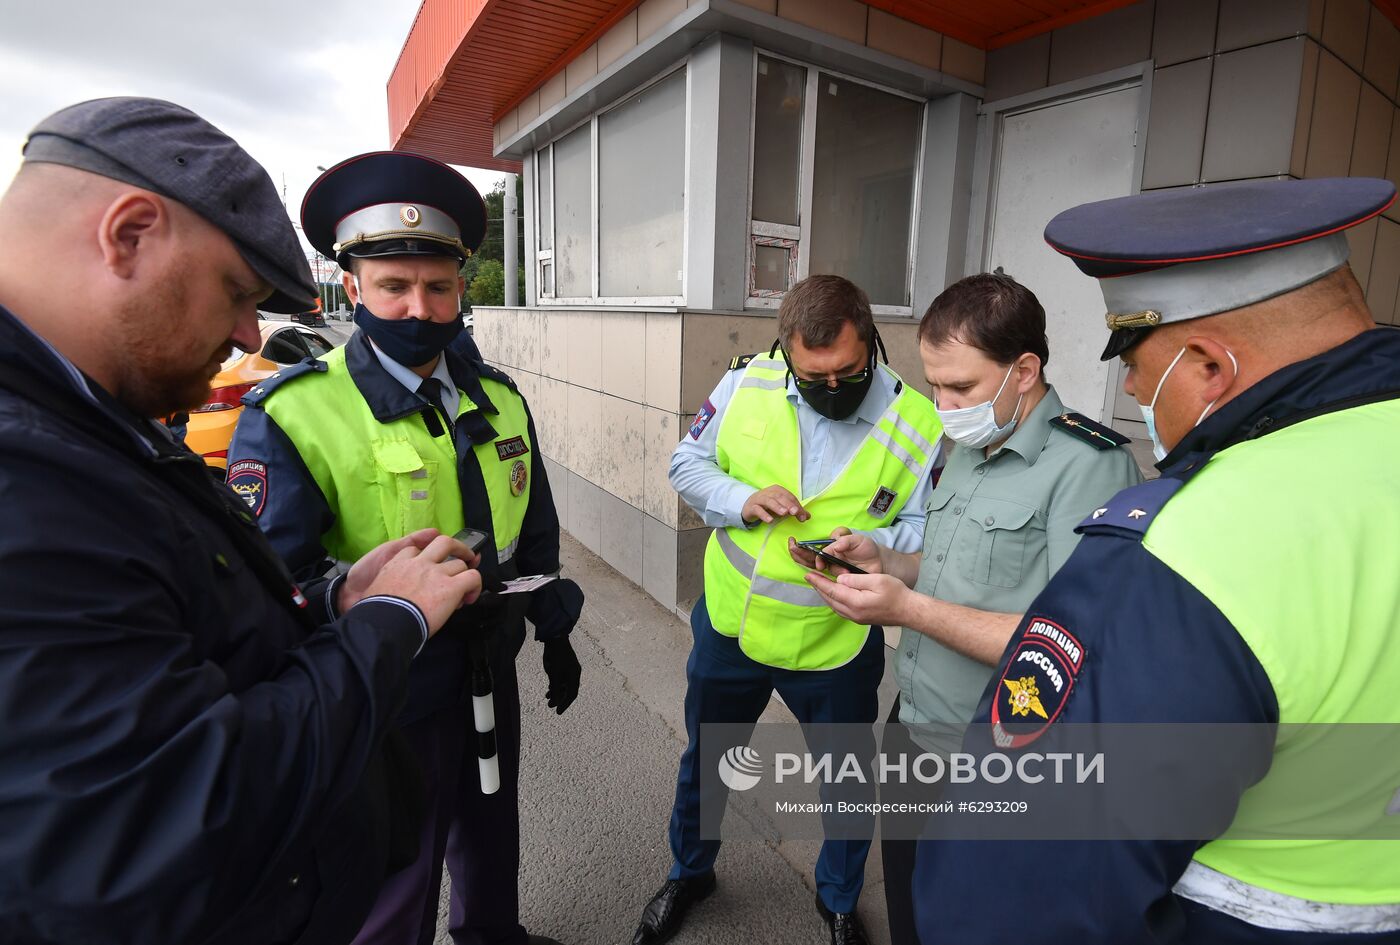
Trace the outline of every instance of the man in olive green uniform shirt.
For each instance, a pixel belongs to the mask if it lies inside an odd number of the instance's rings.
[[[934,301],[919,328],[920,352],[951,450],[930,500],[922,554],[901,555],[853,533],[832,543],[827,551],[875,574],[846,576],[837,584],[816,573],[808,578],[842,617],[902,627],[895,670],[901,693],[881,750],[887,756],[932,751],[945,756],[959,749],[962,727],[971,719],[995,666],[1026,608],[1072,552],[1078,539],[1074,527],[1114,494],[1142,478],[1121,434],[1066,409],[1042,372],[1048,357],[1043,308],[1031,292],[1004,275],[982,274],[956,282]],[[881,839],[893,945],[916,943],[909,887],[913,866],[915,823],[886,821]],[[930,800],[937,786],[885,784],[884,799]]]
[[[989,453],[954,443],[930,504],[915,592],[969,608],[1019,617],[1072,552],[1078,540],[1073,528],[1111,495],[1142,479],[1130,454],[1108,438],[1100,450],[1083,437],[1109,435],[1079,419],[1081,434],[1057,419],[1068,414],[1054,388],[1047,385],[1042,398],[1004,443]],[[907,726],[964,723],[971,718],[992,671],[992,666],[943,644],[937,638],[906,628],[901,631],[895,674],[901,690],[899,720]],[[914,738],[927,748],[946,754],[956,750],[961,738],[913,730]],[[1006,641],[1002,639],[994,646],[998,656]]]

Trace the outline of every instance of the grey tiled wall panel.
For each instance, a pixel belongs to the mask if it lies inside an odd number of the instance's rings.
[[[642,521],[643,565],[643,588],[654,598],[665,606],[674,607],[677,601],[676,588],[677,532],[670,527],[649,516],[644,516]]]
[[[1305,39],[1291,39],[1223,54],[1216,57],[1206,132],[1202,177],[1206,182],[1280,175],[1288,172],[1292,149]]]
[[[1346,176],[1349,172],[1354,141],[1361,83],[1359,76],[1335,56],[1323,49],[1320,56],[1305,170],[1307,178]]]
[[[1364,68],[1364,76],[1390,99],[1396,98],[1397,86],[1397,77],[1400,73],[1400,31],[1379,9],[1371,8]]]
[[[1151,111],[1148,130],[1142,188],[1149,189],[1191,184],[1199,181],[1211,88],[1212,59],[1205,58],[1157,70],[1153,78]]]
[[[1152,0],[1143,1],[1054,31],[1051,42],[1049,80],[1052,85],[1126,66],[1150,58],[1154,5]]]
[[[1210,55],[1214,50],[1218,9],[1218,0],[1157,0],[1153,33],[1153,58],[1158,68]]]
[[[1322,35],[1323,44],[1341,58],[1345,63],[1358,72],[1362,70],[1364,63],[1371,6],[1370,0],[1325,0],[1325,8]]]
[[[994,101],[1046,87],[1049,81],[1049,57],[1052,37],[1050,33],[1044,33],[1033,38],[988,52],[986,72],[986,101]]]
[[[644,544],[642,511],[608,492],[602,490],[601,501],[601,557],[612,567],[640,587],[644,585]]]
[[[1309,25],[1309,0],[1220,0],[1217,50],[1226,51],[1307,33]]]

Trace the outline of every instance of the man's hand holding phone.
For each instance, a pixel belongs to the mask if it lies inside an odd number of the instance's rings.
[[[833,531],[831,538],[800,541],[790,538],[788,548],[790,555],[797,564],[812,570],[825,570],[836,575],[844,573],[871,574],[883,572],[878,545],[866,536],[854,534],[847,527],[839,527]]]
[[[482,587],[481,575],[475,569],[480,560],[479,555],[464,542],[429,528],[383,544],[369,552],[352,566],[340,588],[337,603],[341,614],[364,598],[379,595],[400,597],[417,605],[427,620],[430,636],[438,631],[458,608],[475,600]]]

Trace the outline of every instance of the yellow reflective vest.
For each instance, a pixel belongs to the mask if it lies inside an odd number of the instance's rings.
[[[846,465],[827,487],[814,496],[802,495],[802,450],[796,410],[787,397],[786,368],[784,361],[760,357],[751,360],[721,419],[716,444],[717,464],[730,476],[761,489],[777,483],[796,495],[812,517],[804,523],[788,516],[770,524],[716,529],[708,541],[705,556],[705,603],[716,631],[738,639],[740,648],[754,661],[789,670],[825,670],[850,661],[864,645],[869,629],[837,616],[804,579],[805,570],[790,559],[787,538],[823,538],[839,525],[862,531],[889,525],[904,506],[934,458],[941,425],[931,402],[905,384]]]
[[[322,357],[326,372],[302,378],[290,388],[296,396],[270,394],[263,408],[291,440],[336,518],[322,541],[328,554],[351,563],[382,543],[430,526],[450,536],[465,527],[457,456],[451,436],[431,436],[418,412],[384,424],[377,420],[349,374],[343,346]],[[514,554],[529,500],[528,477],[530,444],[527,411],[520,395],[504,383],[482,375],[481,387],[499,412],[490,419],[498,437],[474,446],[489,498],[498,561],[504,564]],[[458,408],[459,417],[480,408],[463,392]]]
[[[1303,900],[1360,905],[1400,903],[1396,863],[1400,826],[1400,759],[1380,754],[1364,768],[1369,775],[1331,781],[1328,771],[1351,770],[1329,753],[1362,743],[1360,736],[1339,735],[1346,727],[1397,721],[1395,687],[1398,671],[1395,554],[1396,469],[1400,469],[1400,399],[1334,411],[1222,451],[1155,517],[1142,546],[1203,594],[1233,625],[1269,676],[1278,699],[1280,733],[1267,776],[1243,793],[1230,833],[1299,839],[1238,839],[1228,834],[1199,848],[1194,861],[1239,883]],[[1345,457],[1347,495],[1370,500],[1340,502],[1319,484],[1335,479],[1337,457]],[[1187,879],[1201,883],[1209,876],[1193,868]]]

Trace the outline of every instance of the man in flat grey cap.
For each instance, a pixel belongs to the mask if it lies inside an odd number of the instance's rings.
[[[78,104],[44,119],[28,137],[24,164],[0,203],[0,489],[5,510],[0,549],[0,940],[31,942],[346,942],[356,931],[384,875],[414,854],[413,781],[390,756],[398,743],[387,734],[404,699],[409,663],[421,646],[480,585],[474,555],[462,544],[428,528],[375,549],[341,580],[298,587],[265,542],[247,506],[150,418],[203,403],[212,377],[233,347],[257,348],[257,308],[296,313],[314,304],[315,290],[292,226],[266,172],[232,140],[186,108],[151,99],[111,98]]]

